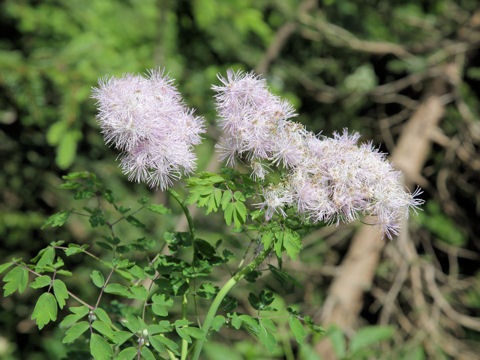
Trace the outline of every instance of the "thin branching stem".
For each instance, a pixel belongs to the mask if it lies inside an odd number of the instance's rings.
[[[221,303],[225,297],[234,286],[249,273],[257,268],[267,257],[270,253],[272,248],[271,246],[264,249],[254,260],[239,271],[229,280],[224,285],[217,294],[210,306],[202,327],[203,334],[202,338],[197,340],[195,344],[192,360],[198,360],[212,324],[214,318]]]

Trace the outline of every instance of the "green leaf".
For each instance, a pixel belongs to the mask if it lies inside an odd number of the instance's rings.
[[[225,317],[221,315],[217,315],[213,320],[211,326],[213,330],[218,332],[225,323],[226,321]]]
[[[110,360],[113,356],[113,351],[111,345],[102,337],[96,333],[92,333],[90,341],[90,351],[95,360]]]
[[[51,321],[55,321],[57,317],[57,304],[54,295],[50,293],[43,293],[37,301],[31,317],[32,320],[36,320],[37,325],[40,330],[47,324]]]
[[[130,314],[127,314],[124,320],[122,320],[122,324],[129,329],[132,333],[136,333],[141,330],[143,330],[143,325],[140,318]]]
[[[185,327],[181,329],[188,335],[196,339],[200,339],[204,338],[204,334],[202,330],[198,328],[194,327]]]
[[[239,316],[243,324],[244,323],[246,325],[247,329],[254,333],[255,337],[256,335],[257,337],[260,330],[260,326],[257,319],[252,318],[250,315],[246,315],[244,314]]]
[[[274,351],[277,344],[277,341],[271,329],[269,329],[265,319],[261,319],[259,322],[260,327],[259,328],[258,337],[259,339],[271,353]]]
[[[269,269],[272,273],[275,278],[276,279],[280,282],[282,286],[286,287],[289,283],[294,285],[300,288],[302,288],[302,284],[289,274],[281,270],[270,264],[269,265]]]
[[[394,326],[368,326],[362,328],[357,332],[353,338],[350,343],[350,352],[353,353],[359,350],[384,340],[389,339],[393,336],[394,332]]]
[[[283,246],[284,232],[282,231],[275,233],[275,237],[276,239],[274,243],[274,249],[277,257],[281,259]]]
[[[35,278],[35,279],[29,286],[33,288],[34,289],[38,289],[50,285],[51,281],[51,277],[46,275],[45,275]]]
[[[66,331],[65,336],[62,341],[64,343],[70,343],[74,341],[79,337],[88,329],[89,329],[89,324],[87,321],[83,321],[73,325],[73,326]]]
[[[115,331],[114,334],[114,342],[119,346],[126,342],[127,340],[133,336],[133,334],[129,332],[123,331]]]
[[[47,266],[52,266],[55,258],[55,249],[52,247],[49,247],[45,248],[40,258],[37,263],[35,268],[37,271],[41,271]]]
[[[222,197],[221,202],[221,206],[224,211],[229,203],[231,202],[232,198],[232,194],[231,192],[227,190],[228,191],[224,191]]]
[[[68,219],[70,215],[71,211],[62,211],[57,213],[50,216],[45,222],[41,228],[42,230],[46,228],[47,227],[59,227],[63,226]]]
[[[58,145],[64,133],[68,130],[69,124],[69,123],[70,122],[61,120],[54,123],[49,127],[46,134],[46,138],[49,145],[53,146]]]
[[[239,201],[243,201],[242,202],[246,200],[244,195],[240,192],[239,191],[235,191],[234,194],[234,198]]]
[[[129,298],[133,297],[132,293],[130,292],[128,288],[120,284],[116,283],[111,283],[113,284],[109,284],[105,287],[104,292],[122,296]]]
[[[234,203],[228,203],[225,208],[224,211],[224,218],[227,225],[228,226],[230,226],[232,223],[233,219],[233,215],[235,208]]]
[[[166,349],[163,343],[160,342],[157,338],[153,336],[149,336],[148,338],[150,343],[151,343],[155,350],[157,350],[159,353],[166,352]]]
[[[187,328],[176,327],[175,329],[177,333],[181,338],[185,340],[189,343],[193,342],[190,336],[187,331],[184,330]]]
[[[95,192],[91,190],[82,189],[75,192],[74,197],[75,200],[82,200],[92,198],[95,194]]]
[[[123,349],[117,356],[117,360],[130,360],[134,359],[137,355],[137,353],[138,349],[135,347],[130,347]]]
[[[168,298],[163,294],[155,294],[152,298],[152,310],[156,315],[161,316],[167,316],[168,314],[168,310],[166,310],[172,306],[173,306],[173,299],[169,298]]]
[[[237,201],[235,204],[236,214],[238,214],[243,223],[245,223],[247,215],[247,209],[244,203]]]
[[[74,190],[78,189],[83,186],[82,185],[81,183],[72,181],[68,181],[63,184],[60,185],[60,188],[63,189],[70,190]]]
[[[59,325],[61,326],[59,327],[66,327],[70,326],[89,313],[89,309],[85,306],[80,306],[82,307],[70,307],[69,310],[74,314],[70,314],[65,317]]]
[[[64,309],[63,308],[65,304],[65,301],[69,296],[67,288],[65,284],[62,280],[56,279],[53,282],[53,288],[54,294],[57,300],[60,309]]]
[[[82,246],[75,244],[69,244],[67,249],[63,250],[65,251],[65,255],[68,256],[74,255],[78,253],[82,253],[88,246],[86,245],[82,245]]]
[[[133,216],[131,215],[130,215],[126,217],[126,221],[133,225],[134,226],[140,228],[145,228],[145,225],[139,220]]]
[[[206,299],[210,299],[214,297],[218,292],[219,288],[212,283],[210,282],[206,282],[201,284],[197,291],[198,296],[199,296]]]
[[[263,235],[261,240],[264,246],[265,249],[270,248],[274,235],[271,231],[269,231],[264,234]]]
[[[95,320],[92,324],[92,328],[93,328],[99,332],[101,334],[107,337],[113,341],[114,339],[114,335],[112,330],[109,325],[100,320]]]
[[[108,189],[107,189],[103,191],[103,195],[106,200],[111,204],[113,204],[115,203],[112,191]]]
[[[90,311],[89,308],[84,305],[76,307],[69,307],[69,310],[73,313],[77,315],[79,315],[83,316],[87,314]]]
[[[144,270],[140,267],[138,265],[134,265],[132,268],[128,269],[128,272],[140,280],[144,280],[146,275]]]
[[[301,239],[298,233],[295,232],[289,229],[286,229],[284,233],[283,244],[284,247],[287,253],[293,261],[296,257],[302,247]]]
[[[237,330],[239,330],[242,324],[242,320],[241,317],[239,317],[237,313],[234,313],[232,317],[231,323],[233,327]]]
[[[96,270],[93,270],[91,274],[90,273],[90,278],[91,278],[94,285],[100,288],[104,286],[105,280],[103,274]]]
[[[153,353],[145,346],[143,346],[141,350],[142,359],[149,360],[156,360],[156,359]]]
[[[178,355],[178,345],[173,341],[166,337],[162,335],[157,335],[152,337],[164,345],[170,350],[173,352]]]
[[[77,130],[69,130],[62,136],[59,143],[57,147],[56,156],[56,162],[60,169],[66,169],[72,164],[76,154],[77,144],[82,137],[82,133]]]
[[[106,311],[101,308],[96,308],[95,310],[95,314],[98,318],[99,319],[107,324],[111,325],[112,323]]]
[[[220,309],[226,312],[227,313],[232,311],[236,308],[238,307],[238,301],[235,297],[227,295],[228,296],[225,296],[220,305]]]
[[[191,322],[189,320],[185,319],[179,319],[175,321],[174,324],[175,327],[183,327],[188,326]]]
[[[289,319],[289,326],[297,342],[297,343],[302,344],[304,339],[306,335],[305,330],[303,325],[298,318],[294,316],[290,316]]]
[[[254,295],[256,294],[251,293],[249,294],[248,299],[253,308],[257,310],[271,310],[267,308],[274,300],[274,294],[270,291],[265,289],[260,292],[259,296]]]
[[[89,218],[89,222],[92,227],[95,227],[100,226],[105,224],[106,220],[104,215],[101,210],[97,208],[92,211],[91,210],[91,215]]]
[[[165,320],[160,320],[157,324],[149,325],[147,328],[148,333],[151,335],[155,335],[159,333],[163,333],[172,331],[172,326],[169,321]]]
[[[140,284],[141,285],[136,286],[132,286],[129,288],[133,295],[132,294],[132,298],[139,300],[144,301],[147,299],[149,294],[147,290],[144,286]]]
[[[21,266],[17,266],[11,270],[2,278],[5,283],[3,287],[4,291],[4,297],[8,296],[18,290],[19,293],[23,293],[28,283],[28,270]]]
[[[80,172],[71,172],[66,175],[64,175],[63,174],[62,179],[66,180],[85,179],[86,179],[92,176],[92,175],[94,176],[95,175],[87,171],[82,171]]]
[[[70,276],[74,275],[69,271],[65,270],[64,270],[57,270],[57,275]]]
[[[167,214],[171,213],[170,209],[169,209],[164,206],[160,204],[151,204],[147,206],[147,209],[155,213],[160,214]]]
[[[215,189],[213,194],[214,196],[215,205],[216,209],[221,206],[222,194],[222,190],[218,189]]]
[[[10,262],[0,265],[0,274],[7,270],[7,269],[13,265],[13,263],[11,262]]]

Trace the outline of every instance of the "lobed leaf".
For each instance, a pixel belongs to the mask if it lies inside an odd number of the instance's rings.
[[[17,291],[21,294],[25,289],[28,283],[28,270],[21,266],[16,266],[8,272],[6,274],[3,278],[3,280],[5,283],[3,287],[4,291],[4,297],[8,296]]]
[[[68,219],[70,215],[71,211],[62,211],[57,213],[50,216],[41,227],[42,230],[48,227],[59,227],[63,226]]]
[[[155,213],[160,214],[167,214],[171,213],[170,209],[169,209],[164,206],[160,204],[151,204],[147,206],[147,209]]]
[[[51,277],[46,275],[44,275],[36,278],[35,279],[29,286],[34,289],[38,289],[50,285],[51,281]]]
[[[55,321],[57,317],[57,303],[53,294],[49,293],[43,293],[37,301],[31,317],[32,320],[36,320],[36,323],[40,331],[46,324],[47,324],[51,321]]]
[[[62,280],[56,279],[53,282],[53,288],[54,294],[60,308],[62,310],[66,303],[65,301],[69,296],[67,288],[65,284]]]

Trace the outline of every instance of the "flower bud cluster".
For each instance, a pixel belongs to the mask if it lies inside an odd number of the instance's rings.
[[[411,194],[405,190],[401,180],[401,173],[395,170],[382,154],[369,143],[358,145],[359,134],[349,134],[345,129],[342,134],[335,133],[333,138],[316,136],[307,130],[300,124],[287,120],[295,115],[293,108],[290,104],[269,92],[265,80],[253,74],[249,74],[229,72],[226,79],[219,77],[223,85],[212,87],[216,92],[217,109],[224,135],[220,148],[227,164],[232,165],[238,156],[250,162],[253,177],[264,179],[268,165],[282,165],[287,174],[284,181],[266,186],[263,190],[264,201],[257,205],[266,210],[265,214],[267,221],[276,213],[285,216],[285,207],[295,206],[300,213],[312,222],[325,222],[329,223],[350,222],[357,219],[361,215],[375,215],[388,238],[397,233],[402,218],[408,216],[409,208],[417,209],[423,202],[415,197],[422,192],[418,190]]]
[[[129,176],[129,180],[147,183],[150,187],[164,189],[170,187],[173,180],[177,179],[183,174],[190,173],[196,168],[196,158],[192,147],[201,142],[200,134],[205,132],[204,119],[194,115],[194,111],[185,105],[172,80],[160,70],[151,70],[146,77],[128,74],[119,78],[113,77],[100,80],[98,88],[94,88],[92,97],[96,99],[99,111],[97,118],[107,144],[113,145],[121,151],[121,167],[124,173]]]

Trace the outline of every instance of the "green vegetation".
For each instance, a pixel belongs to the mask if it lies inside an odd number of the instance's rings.
[[[220,168],[212,148],[218,137],[210,84],[217,82],[216,74],[232,67],[264,73],[273,91],[293,103],[301,115],[298,119],[310,130],[327,134],[345,127],[359,132],[387,152],[393,153],[406,124],[431,94],[440,96],[444,116],[430,137],[431,147],[420,174],[407,174],[425,190],[426,208],[412,223],[407,242],[414,245],[414,254],[398,239],[386,244],[372,284],[354,316],[356,332],[322,323],[322,310],[330,290],[330,284],[348,250],[354,227],[308,229],[299,235],[293,222],[283,231],[264,229],[262,240],[277,256],[287,252],[283,264],[247,274],[245,283],[223,299],[210,327],[218,334],[205,345],[205,359],[320,359],[319,339],[329,337],[336,357],[344,359],[443,359],[478,356],[480,345],[479,216],[480,128],[479,115],[480,57],[479,9],[477,0],[385,1],[325,0],[321,1],[277,0],[124,0],[67,1],[4,0],[0,5],[0,152],[2,171],[0,178],[0,255],[4,294],[0,301],[0,359],[38,359],[87,358],[90,348],[100,359],[121,348],[118,358],[131,359],[138,351],[122,345],[144,325],[128,313],[124,299],[90,313],[70,293],[94,305],[103,286],[105,299],[124,298],[132,302],[145,300],[145,294],[131,283],[145,280],[145,265],[165,248],[191,257],[193,251],[210,258],[198,268],[213,278],[197,284],[200,312],[204,318],[208,304],[227,280],[216,275],[211,256],[215,256],[215,267],[226,267],[233,254],[218,252],[219,248],[236,249],[234,256],[241,258],[245,250],[254,253],[258,250],[239,232],[246,222],[249,185],[231,193],[223,182],[235,173],[223,172],[220,179],[201,172],[173,193],[179,198],[128,182],[118,169],[114,151],[106,148],[95,120],[95,105],[89,94],[100,77],[163,67],[173,76],[189,105],[206,115],[209,124],[206,140],[198,149],[200,171]],[[146,334],[151,345],[141,356],[151,358],[150,350],[180,352],[177,344],[162,334],[193,342],[201,336],[197,323],[159,323]],[[154,316],[179,315],[183,310],[161,296],[151,297]],[[202,240],[197,248],[189,247],[188,227],[182,211],[190,204],[197,233]],[[127,330],[116,329],[109,317],[126,317]],[[182,296],[183,276],[179,275],[171,296]],[[247,330],[232,338],[232,328]],[[176,266],[164,260],[165,272]],[[14,265],[24,262],[31,271]],[[50,324],[56,320],[62,324],[60,329]],[[262,293],[252,282],[266,289]]]

